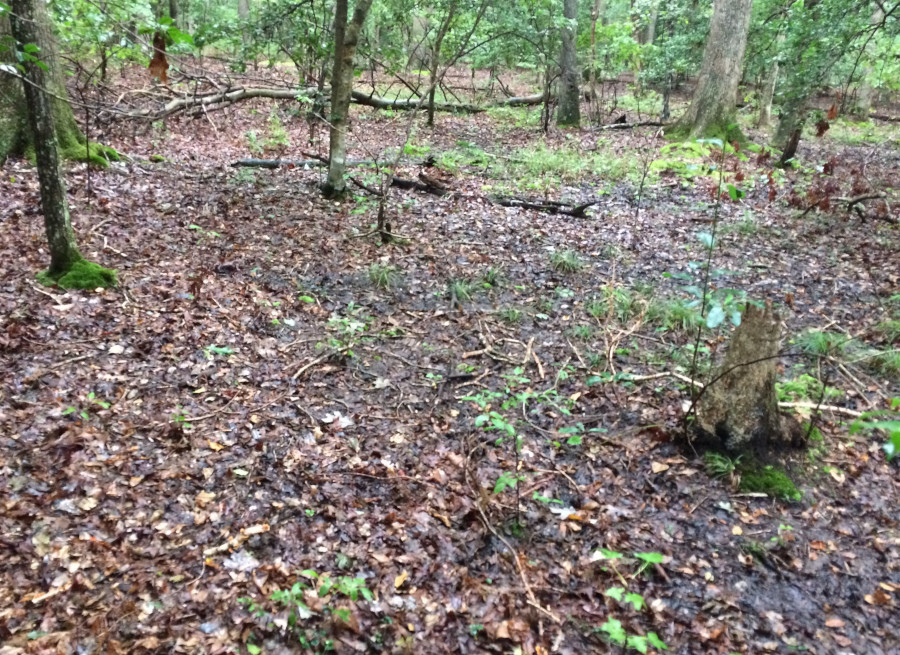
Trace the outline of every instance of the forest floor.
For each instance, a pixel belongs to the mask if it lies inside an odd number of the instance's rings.
[[[803,140],[798,169],[772,173],[771,161],[752,152],[725,157],[726,176],[745,196],[717,195],[721,151],[706,144],[671,145],[653,129],[538,131],[538,109],[499,110],[471,116],[439,115],[433,130],[418,121],[401,175],[415,179],[428,155],[437,161],[424,172],[453,190],[445,196],[393,189],[387,213],[402,241],[382,246],[370,235],[378,201],[362,191],[342,203],[321,199],[321,169],[232,169],[236,159],[326,151],[291,104],[254,101],[197,119],[178,117],[137,130],[123,123],[103,138],[132,159],[103,171],[72,165],[67,173],[74,227],[86,256],[119,271],[119,289],[71,293],[38,285],[33,276],[48,263],[35,170],[27,161],[7,161],[0,171],[0,589],[0,653],[288,653],[301,651],[447,653],[619,653],[609,643],[622,639],[636,652],[711,653],[900,653],[900,476],[881,450],[883,436],[849,432],[851,413],[798,411],[815,426],[809,449],[778,458],[802,493],[794,500],[744,492],[727,459],[712,477],[705,461],[677,446],[699,317],[692,302],[706,252],[701,237],[718,219],[712,283],[717,298],[771,300],[783,314],[787,336],[780,374],[782,399],[860,411],[886,408],[899,393],[900,279],[900,148],[898,124],[836,121],[826,135]],[[356,108],[352,157],[368,158],[401,145],[408,115]],[[584,219],[495,204],[500,194],[596,203]],[[727,343],[728,328],[702,329],[697,364],[705,373]],[[830,198],[872,192],[888,195],[865,203],[865,218]]]

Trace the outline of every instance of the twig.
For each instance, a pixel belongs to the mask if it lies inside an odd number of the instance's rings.
[[[334,355],[336,351],[334,350],[329,350],[329,351],[305,365],[298,369],[293,375],[291,379],[294,380],[298,379],[303,373],[312,367]]]

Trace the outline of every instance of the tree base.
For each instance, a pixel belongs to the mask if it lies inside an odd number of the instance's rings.
[[[108,168],[110,161],[119,161],[121,158],[118,152],[113,148],[96,142],[90,142],[89,146],[85,146],[84,142],[77,143],[60,146],[60,155],[61,159],[69,161],[84,162],[103,168]],[[25,156],[31,163],[35,163],[35,155],[33,147],[31,145],[26,149]]]
[[[116,271],[104,268],[95,263],[83,259],[75,262],[68,270],[58,273],[52,273],[45,271],[37,274],[37,281],[46,286],[56,286],[66,289],[91,289],[116,287],[118,284]]]
[[[684,141],[694,139],[718,139],[725,143],[737,143],[742,146],[747,146],[749,140],[736,123],[726,123],[701,126],[687,125],[677,122],[666,129],[665,135],[669,140]]]

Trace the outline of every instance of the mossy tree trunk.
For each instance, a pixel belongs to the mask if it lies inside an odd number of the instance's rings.
[[[741,324],[734,332],[723,363],[715,373],[708,387],[698,401],[697,412],[698,431],[703,441],[733,453],[765,453],[774,448],[797,444],[803,438],[796,421],[782,415],[779,411],[775,386],[780,338],[780,319],[768,301],[764,309],[749,304]]]
[[[49,77],[36,61],[25,61],[26,81],[23,88],[30,130],[33,137],[39,180],[41,201],[51,258],[48,276],[56,277],[68,271],[82,258],[75,241],[75,236],[70,222],[64,181],[60,165],[55,120],[50,100],[46,90]],[[39,30],[35,12],[35,4],[42,4],[41,0],[11,0],[12,16],[11,21],[12,33],[19,46],[38,45],[37,57],[42,57],[45,40]]]
[[[715,0],[709,35],[697,84],[690,107],[674,127],[673,133],[683,134],[687,139],[712,136],[732,139],[741,135],[737,128],[729,129],[736,121],[736,107],[738,87],[741,78],[751,16],[752,0]]]
[[[92,143],[89,152],[85,136],[75,120],[73,110],[69,102],[59,57],[55,49],[51,20],[44,2],[37,2],[33,6],[32,30],[43,45],[37,56],[46,67],[46,71],[42,71],[49,99],[50,115],[52,119],[60,152],[65,159],[88,161],[103,166],[107,165],[107,158],[118,159],[115,151]],[[27,114],[28,110],[22,80],[12,75],[0,73],[0,161],[10,156],[30,153],[35,144]],[[12,39],[10,19],[5,15],[0,15],[0,41]],[[17,64],[12,47],[0,48],[1,63]]]
[[[115,285],[115,273],[85,261],[78,250],[70,220],[64,179],[62,174],[56,128],[57,119],[50,96],[47,90],[53,82],[41,66],[45,42],[39,23],[44,0],[10,0],[12,14],[10,22],[11,32],[24,62],[25,82],[22,86],[29,130],[33,143],[37,165],[42,209],[51,258],[49,269],[39,277],[43,282],[58,282],[63,286],[90,288]],[[37,47],[37,51],[30,51],[33,46]],[[63,281],[68,277],[68,285]]]
[[[561,31],[561,85],[557,118],[557,124],[561,126],[580,126],[580,100],[579,77],[577,66],[576,41],[577,0],[564,0],[563,6],[564,24]]]
[[[360,33],[373,0],[357,0],[352,19],[348,22],[348,0],[337,0],[335,9],[334,30],[334,56],[332,76],[329,157],[329,166],[326,180],[322,187],[323,192],[326,197],[342,196],[346,191],[346,182],[344,178],[346,170],[346,139],[349,126],[349,109],[352,89],[353,71],[353,64]]]

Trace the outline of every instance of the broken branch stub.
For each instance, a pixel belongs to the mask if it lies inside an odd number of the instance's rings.
[[[731,452],[764,452],[778,448],[801,445],[803,438],[802,430],[796,420],[779,412],[777,395],[775,387],[781,330],[779,317],[768,300],[764,308],[748,305],[741,324],[735,331],[727,350],[725,360],[713,375],[713,381],[698,401],[697,414],[697,430],[700,442],[718,445]]]

